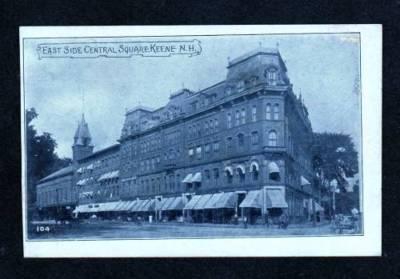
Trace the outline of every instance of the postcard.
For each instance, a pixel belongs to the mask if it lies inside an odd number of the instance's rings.
[[[22,180],[24,234],[24,256],[29,257],[162,257],[335,256],[377,256],[381,254],[381,100],[382,33],[380,25],[267,25],[227,26],[148,26],[20,27],[21,74]]]

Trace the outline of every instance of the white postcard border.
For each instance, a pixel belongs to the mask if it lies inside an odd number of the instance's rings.
[[[362,124],[363,135],[362,142],[362,170],[364,229],[364,236],[316,236],[249,238],[198,239],[117,240],[43,241],[27,241],[26,225],[26,191],[25,187],[26,173],[26,146],[22,144],[22,192],[24,257],[233,257],[298,256],[381,256],[381,141],[382,113],[381,109],[382,95],[382,25],[249,25],[245,26],[233,25],[230,26],[140,26],[62,27],[20,27],[21,83],[21,131],[22,143],[25,141],[24,129],[25,125],[23,75],[22,66],[23,38],[54,37],[135,36],[202,35],[242,34],[327,33],[350,33],[359,32],[361,36],[361,56]]]

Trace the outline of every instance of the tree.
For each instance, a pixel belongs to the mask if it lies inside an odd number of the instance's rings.
[[[36,183],[42,178],[59,169],[69,165],[72,161],[68,158],[64,158],[60,159],[55,152],[57,145],[56,141],[52,137],[50,133],[45,132],[41,135],[38,134],[32,122],[36,118],[38,117],[38,114],[34,108],[26,110],[26,137],[27,159],[27,183],[28,181],[27,190],[28,204],[33,204],[36,199]]]
[[[314,133],[314,138],[312,150],[313,158],[313,166],[318,176],[318,180],[325,186],[326,194],[335,189],[330,189],[330,182],[336,179],[338,187],[337,192],[337,203],[339,210],[337,211],[347,211],[358,204],[358,194],[347,193],[346,187],[348,183],[348,178],[353,176],[358,173],[358,154],[355,149],[354,144],[349,134],[348,135],[337,133]]]

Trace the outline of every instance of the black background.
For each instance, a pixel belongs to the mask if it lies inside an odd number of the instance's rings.
[[[75,1],[11,1],[0,1],[0,28],[1,32],[0,67],[0,113],[1,117],[0,176],[0,278],[210,278],[273,278],[277,277],[304,278],[400,278],[399,249],[400,233],[398,228],[399,208],[399,176],[398,165],[400,152],[396,145],[399,138],[399,82],[400,76],[399,65],[400,1],[324,1],[277,0],[267,1],[165,1]],[[374,258],[236,258],[152,259],[23,259],[21,211],[20,107],[18,26],[96,25],[177,25],[222,24],[345,24],[349,23],[374,23],[383,24],[383,181],[383,256]]]

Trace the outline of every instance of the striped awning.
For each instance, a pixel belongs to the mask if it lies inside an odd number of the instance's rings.
[[[193,210],[203,210],[205,205],[212,196],[212,194],[204,194],[206,195],[201,195],[201,197],[198,202],[197,202],[193,208]]]
[[[140,212],[144,212],[153,211],[154,209],[155,201],[154,199],[150,199],[148,200],[144,200],[146,201],[142,203],[140,207],[136,211]]]
[[[167,208],[171,205],[175,198],[173,197],[170,197],[166,198],[164,203],[161,206],[160,210],[167,210]]]
[[[192,183],[192,179],[193,175],[190,173],[186,175],[186,176],[182,181],[182,183]]]
[[[207,202],[204,206],[204,209],[212,209],[216,208],[215,206],[218,200],[222,197],[223,193],[215,193],[217,194],[213,194],[212,196]]]
[[[143,204],[144,202],[145,204],[146,200],[137,200],[135,204],[131,207],[130,211],[133,212],[138,212],[141,207]]]
[[[201,196],[199,195],[194,195],[186,205],[185,204],[184,210],[192,210],[198,201],[200,200]]]
[[[303,176],[301,176],[301,186],[311,185],[311,183]]]
[[[226,192],[228,193],[223,193],[223,194],[218,200],[215,205],[215,208],[235,208],[237,201],[237,194],[233,192]]]
[[[191,181],[194,182],[200,183],[202,181],[202,177],[201,172],[198,172],[194,174]]]
[[[174,200],[170,203],[166,209],[167,210],[182,210],[184,207],[184,198],[180,196],[176,197],[175,196]]]
[[[239,206],[239,207],[244,208],[261,208],[262,206],[261,190],[253,190],[248,192],[244,199]]]
[[[288,205],[285,199],[283,190],[278,188],[274,188],[268,189],[267,187],[266,192],[266,207],[269,208],[286,208],[289,206]]]
[[[102,174],[98,179],[98,181],[102,181],[108,179],[116,178],[119,177],[119,171],[117,170],[115,171],[114,171]]]

